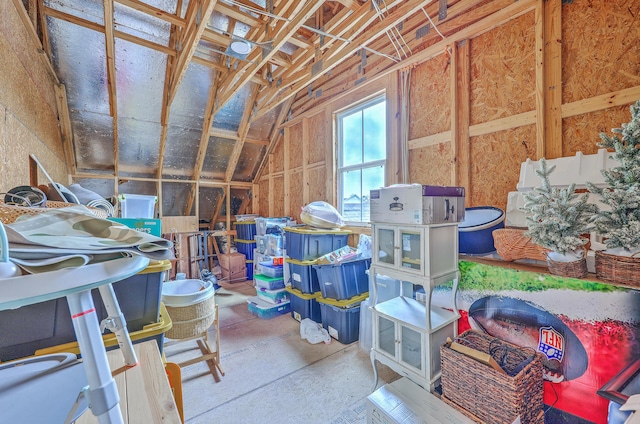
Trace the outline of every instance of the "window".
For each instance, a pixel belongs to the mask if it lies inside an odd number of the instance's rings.
[[[369,193],[371,189],[375,189],[385,185],[386,141],[386,101],[384,95],[349,109],[337,115],[338,154],[338,169],[337,178],[339,210],[345,221],[353,223],[361,222],[365,223],[369,221]]]

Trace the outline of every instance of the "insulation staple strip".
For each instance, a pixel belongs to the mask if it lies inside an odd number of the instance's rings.
[[[426,24],[425,26],[421,27],[416,30],[416,39],[420,39],[420,38],[424,37],[430,33],[430,24]]]

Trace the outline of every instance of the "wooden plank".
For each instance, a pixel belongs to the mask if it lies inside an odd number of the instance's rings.
[[[260,191],[260,185],[258,184],[253,184],[252,189],[252,204],[251,213],[254,214],[259,214]]]
[[[225,3],[220,2],[216,4],[214,9],[218,12],[231,18],[237,21],[242,22],[252,27],[255,27],[263,23],[262,21],[252,15],[243,12],[239,9]]]
[[[275,207],[274,200],[272,193],[274,193],[275,183],[273,174],[272,170],[275,168],[274,161],[274,156],[271,152],[268,156],[269,176],[269,181],[268,185],[269,189],[268,204],[268,216],[274,216]]]
[[[474,125],[469,127],[469,136],[474,137],[495,132],[516,128],[528,125],[535,124],[536,120],[536,110],[531,111],[498,119],[492,121]]]
[[[73,140],[73,135],[71,125],[65,86],[62,84],[55,84],[54,89],[56,96],[58,115],[60,126],[61,136],[66,164],[70,174],[76,174],[76,164]]]
[[[562,117],[565,118],[606,109],[613,107],[634,103],[640,96],[640,86],[636,86],[606,94],[592,97],[590,98],[569,103],[562,105]]]
[[[119,153],[118,130],[117,98],[116,83],[115,54],[114,25],[114,17],[113,0],[104,0],[104,29],[106,56],[107,88],[109,99],[110,114],[113,119],[113,142],[114,164],[114,174],[118,174]]]
[[[120,397],[120,407],[125,424],[154,423],[179,424],[181,421],[162,362],[156,341],[151,340],[135,344],[134,349],[139,362],[137,366],[122,371],[124,362],[120,349],[107,352],[107,358],[112,371],[120,371],[114,377]],[[98,419],[88,410],[75,422],[79,424],[89,424],[98,423]]]
[[[412,150],[420,148],[434,145],[446,142],[451,141],[452,137],[451,135],[451,131],[447,131],[440,133],[409,140],[409,149]]]
[[[309,135],[309,118],[302,119],[302,178],[303,190],[302,197],[304,206],[311,201],[309,197],[310,193],[309,186],[310,181],[309,180],[309,142],[310,144]],[[285,129],[285,133],[288,133],[288,129]]]
[[[283,177],[284,185],[284,194],[283,205],[284,215],[289,216],[291,215],[291,193],[292,189],[291,184],[291,178],[289,158],[289,153],[291,148],[290,129],[289,130],[285,130],[283,139],[284,147],[283,151],[284,179]]]
[[[561,20],[562,0],[545,0],[544,5],[544,78],[544,86],[545,90],[544,105],[544,156],[549,159],[562,157],[562,119],[561,115],[562,97],[562,24]]]
[[[458,76],[458,83],[459,87],[457,91],[458,115],[457,140],[458,146],[458,173],[456,177],[456,184],[466,188],[468,191],[466,198],[470,203],[471,197],[471,147],[469,131],[469,126],[471,118],[471,69],[470,46],[470,40],[463,40],[457,44],[457,61],[458,67],[456,73]]]
[[[175,232],[181,233],[184,232],[195,232],[199,230],[198,225],[198,220],[197,216],[162,216],[161,220],[162,224],[162,233]]]
[[[272,49],[265,55],[258,49],[254,49],[248,57],[249,61],[238,72],[229,74],[227,78],[223,81],[222,86],[226,88],[224,92],[220,97],[216,111],[220,110],[269,60],[287,41],[306,20],[311,15],[323,4],[323,0],[313,0],[305,3],[300,2],[289,12],[289,21],[285,22],[278,22],[274,31],[276,36],[272,43]]]
[[[535,84],[536,106],[536,160],[545,156],[545,121],[546,117],[545,108],[545,95],[546,91],[545,86],[545,33],[544,29],[545,25],[545,12],[544,12],[546,0],[538,0],[536,4],[535,13],[535,71],[536,79]]]
[[[255,84],[246,100],[244,107],[243,115],[240,122],[238,133],[239,138],[235,142],[234,148],[229,159],[225,175],[225,181],[231,181],[244,146],[246,137],[248,133],[250,125],[250,121],[253,111],[253,106],[259,90],[259,86]]]
[[[153,16],[164,21],[180,27],[184,27],[186,25],[186,21],[177,15],[166,12],[164,10],[154,7],[143,2],[139,0],[114,0],[121,4],[143,13]]]

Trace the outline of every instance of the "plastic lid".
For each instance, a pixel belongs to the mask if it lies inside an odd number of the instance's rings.
[[[317,299],[317,298],[321,297],[321,292],[312,293],[312,294],[303,293],[299,290],[292,287],[293,286],[288,286],[284,288],[287,292],[305,300]]]
[[[139,274],[145,274],[161,272],[169,270],[172,266],[170,261],[168,260],[164,260],[160,261],[151,261],[149,265],[143,270],[138,273]]]
[[[256,307],[263,310],[268,310],[276,308],[277,309],[281,308],[281,307],[290,303],[289,299],[283,301],[279,303],[273,304],[264,300],[257,296],[247,298],[247,303],[252,304]]]
[[[361,302],[369,297],[369,291],[345,300],[339,300],[321,297],[317,298],[318,302],[342,308],[350,308],[358,306]]]
[[[254,225],[257,223],[254,221],[239,221],[234,223],[236,224],[234,225]]]
[[[464,231],[468,228],[474,228],[475,230],[489,228],[503,221],[504,219],[504,213],[501,209],[493,207],[477,207],[473,208],[467,208],[465,211],[465,219],[459,223],[459,230]]]
[[[263,274],[257,274],[253,276],[255,279],[259,279],[259,280],[271,282],[283,280],[283,277],[270,277]]]
[[[300,226],[298,227],[284,227],[285,231],[303,234],[349,234],[353,233],[349,230],[331,229],[321,229],[315,228],[308,226]]]
[[[249,240],[239,239],[237,238],[235,239],[236,243],[247,244],[251,244],[251,243],[255,244],[257,242],[254,240]]]
[[[316,265],[317,263],[317,259],[315,260],[301,261],[290,258],[286,258],[286,262],[289,263],[291,263],[295,265],[300,265],[304,266],[311,265]]]

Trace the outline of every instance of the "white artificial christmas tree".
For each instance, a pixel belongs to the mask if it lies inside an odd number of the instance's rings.
[[[531,237],[532,241],[552,251],[550,259],[560,262],[570,262],[579,260],[583,258],[583,251],[581,247],[588,241],[580,235],[589,233],[589,222],[598,209],[595,205],[587,203],[588,194],[581,195],[575,194],[575,184],[571,184],[568,188],[551,187],[548,176],[555,170],[555,165],[549,166],[543,157],[540,161],[540,168],[535,171],[542,181],[542,185],[524,194],[525,203],[524,208],[528,214],[527,221],[529,229],[525,234]]]
[[[630,107],[632,120],[620,128],[613,128],[612,132],[619,135],[609,136],[603,133],[599,134],[602,141],[597,145],[614,151],[613,157],[619,161],[619,166],[602,172],[608,187],[597,187],[590,183],[586,183],[590,191],[599,195],[603,203],[610,206],[611,210],[600,210],[595,216],[593,220],[596,229],[604,238],[608,253],[618,255],[629,256],[640,251],[640,100]]]

